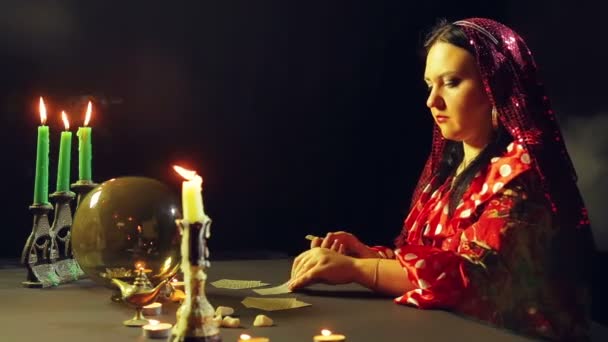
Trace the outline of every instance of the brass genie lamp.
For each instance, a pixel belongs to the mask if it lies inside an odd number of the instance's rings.
[[[137,272],[137,275],[133,284],[130,284],[121,280],[113,278],[111,282],[118,287],[120,291],[122,300],[132,306],[136,308],[136,313],[131,319],[123,321],[123,325],[134,327],[145,325],[149,323],[143,314],[143,307],[154,302],[161,290],[170,279],[166,279],[160,282],[156,287],[152,287],[150,282],[145,274],[144,269],[140,268]]]

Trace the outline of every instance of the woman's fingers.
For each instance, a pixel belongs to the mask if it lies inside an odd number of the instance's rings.
[[[293,263],[292,266],[291,274],[292,278],[298,268],[299,267],[300,267],[303,261],[308,255],[309,254],[308,251],[302,253],[295,258]]]
[[[345,252],[345,248],[344,244],[339,244],[338,253],[343,254],[344,256]]]
[[[323,241],[323,239],[319,237],[314,237],[311,241],[310,245],[310,249],[317,247],[320,247]]]
[[[309,272],[318,264],[316,259],[312,258],[308,259],[303,263],[301,265],[298,269],[293,275],[291,279],[290,283],[295,281],[299,279]]]
[[[332,243],[333,245],[334,240],[332,235],[333,235],[332,233],[328,233],[323,240],[320,247],[325,248],[331,248]]]
[[[311,267],[308,265],[313,258],[311,254],[312,253],[306,252],[302,259],[299,261],[298,265],[293,268],[292,271],[292,278],[296,277],[301,274],[303,273],[302,269],[307,269]]]
[[[338,240],[336,240],[338,239],[334,240],[330,248],[329,249],[337,252],[340,245]]]
[[[291,280],[289,284],[288,283],[288,288],[293,291],[294,290],[308,286],[318,281],[315,276],[316,270],[316,268],[312,268],[309,270],[301,276]]]

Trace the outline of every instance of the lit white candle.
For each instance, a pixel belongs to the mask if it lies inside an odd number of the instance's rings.
[[[172,327],[172,325],[168,323],[161,323],[157,320],[149,320],[149,324],[143,326],[143,333],[145,337],[150,338],[166,338],[168,337]]]
[[[337,334],[333,334],[330,330],[326,329],[321,330],[321,335],[317,335],[313,337],[313,341],[316,342],[341,342],[346,341],[346,339],[345,335]]]
[[[179,173],[182,177],[186,179],[182,184],[182,200],[183,218],[186,223],[203,222],[206,216],[204,212],[202,196],[202,178],[193,171],[185,169],[179,166],[174,166],[175,171]]]

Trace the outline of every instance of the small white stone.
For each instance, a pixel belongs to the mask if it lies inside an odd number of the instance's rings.
[[[526,164],[530,164],[531,160],[529,155],[528,153],[524,153],[521,157],[520,159],[522,163]]]
[[[233,314],[234,314],[234,309],[230,307],[224,306],[219,306],[216,308],[215,315],[217,316],[226,317],[224,316],[229,316]]]
[[[255,327],[259,327],[272,326],[273,324],[273,320],[267,316],[262,314],[260,314],[255,317],[253,324]]]
[[[407,301],[407,302],[412,304],[416,306],[420,306],[419,305],[418,301],[411,297],[409,297]]]
[[[229,316],[225,316],[222,320],[222,322],[221,326],[223,327],[232,328],[236,328],[240,326],[240,319],[238,318],[234,318]]]
[[[421,289],[426,289],[430,287],[430,286],[427,282],[422,279],[418,279],[420,280],[418,282]]]
[[[415,264],[415,266],[417,269],[421,269],[425,267],[426,263],[424,259],[422,259],[418,260]]]

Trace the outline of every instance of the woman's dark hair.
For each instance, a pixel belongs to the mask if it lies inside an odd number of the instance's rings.
[[[483,151],[477,155],[475,159],[469,163],[463,172],[459,174],[453,184],[448,206],[450,215],[462,199],[464,193],[471,183],[476,174],[487,166],[493,157],[499,156],[513,139],[500,121],[490,141]],[[469,43],[465,33],[455,25],[442,18],[436,25],[427,36],[424,42],[424,54],[426,55],[430,49],[436,42],[445,42],[467,50],[475,57],[475,52]],[[433,185],[437,187],[444,183],[449,176],[455,173],[456,169],[463,159],[464,155],[462,143],[447,140],[441,161],[438,167],[437,176],[438,182]]]

